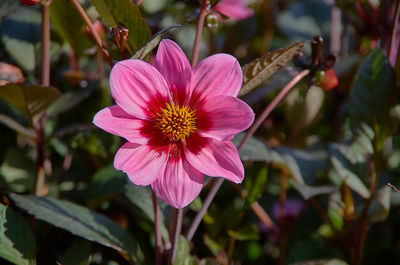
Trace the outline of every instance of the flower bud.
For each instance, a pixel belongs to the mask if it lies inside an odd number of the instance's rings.
[[[219,18],[216,14],[212,13],[208,15],[207,15],[206,19],[206,23],[207,27],[213,29],[217,27],[219,23]]]
[[[328,91],[334,88],[338,85],[339,82],[336,74],[333,68],[330,69],[326,71],[321,71],[319,76],[316,81],[316,85],[320,86],[324,91]]]
[[[23,4],[32,6],[33,5],[39,4],[42,0],[18,0]]]
[[[101,22],[97,20],[96,19],[93,23],[93,25],[94,29],[100,38],[103,39],[105,36],[105,31],[103,26]],[[88,26],[86,26],[84,30],[84,34],[91,36],[91,34],[90,30]]]

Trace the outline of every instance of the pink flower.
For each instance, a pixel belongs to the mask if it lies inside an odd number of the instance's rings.
[[[204,175],[222,177],[239,184],[244,178],[244,170],[237,151],[231,140],[235,134],[248,128],[254,120],[254,113],[247,104],[236,98],[242,84],[242,73],[240,65],[235,58],[227,54],[216,54],[201,61],[192,69],[186,56],[177,44],[169,40],[163,40],[159,46],[154,65],[138,60],[122,60],[114,66],[110,75],[110,86],[112,95],[116,102],[115,106],[106,108],[97,113],[93,121],[95,125],[109,132],[125,138],[128,142],[121,147],[115,156],[114,167],[125,172],[133,183],[139,185],[151,185],[156,195],[170,205],[176,208],[184,207],[194,200],[202,189]]]
[[[248,8],[245,0],[223,0],[217,4],[212,10],[217,11],[233,20],[240,20],[248,18],[254,15],[254,11],[252,9]]]
[[[35,5],[41,2],[43,0],[19,0],[22,4],[29,5]]]

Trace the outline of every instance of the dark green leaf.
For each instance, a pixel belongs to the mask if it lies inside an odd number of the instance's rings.
[[[3,0],[1,1],[0,2],[0,21],[10,13],[17,9],[21,4],[20,5],[19,1],[11,0]]]
[[[84,34],[84,30],[86,26],[84,21],[76,9],[71,1],[59,0],[53,0],[50,6],[50,17],[51,21],[55,28],[55,29],[62,39],[66,41],[70,46],[79,56],[83,55],[84,51],[94,44],[94,41],[88,36]]]
[[[36,46],[39,45],[40,40],[41,28],[40,24],[41,22],[41,18],[40,14],[36,9],[28,8],[20,8],[15,12],[8,16],[1,24],[1,39],[4,44],[6,50],[16,62],[21,67],[28,71],[34,71],[36,64]]]
[[[25,127],[10,117],[7,116],[3,114],[0,114],[0,123],[4,124],[5,125],[11,129],[14,130],[22,135],[31,139],[35,139],[35,134],[33,130]]]
[[[282,167],[288,170],[295,181],[300,184],[304,184],[304,179],[307,178],[307,182],[313,182],[316,177],[318,171],[325,169],[327,165],[325,152],[314,151],[316,152],[293,149],[288,147],[280,146],[274,149],[270,149],[266,144],[253,137],[248,140],[239,154],[242,160],[261,161],[269,162]],[[245,135],[242,133],[235,136],[233,143],[238,146]]]
[[[172,25],[158,32],[143,46],[130,58],[133,59],[138,59],[142,60],[146,58],[152,51],[161,41],[164,35],[170,31],[170,30],[181,26],[182,25]]]
[[[178,242],[176,252],[176,257],[174,262],[173,265],[195,265],[196,263],[194,257],[190,256],[190,245],[186,238],[185,238],[182,236],[180,236]]]
[[[74,242],[60,258],[59,260],[62,265],[88,265],[89,263],[89,258],[91,251],[91,244],[88,240],[79,239]]]
[[[131,0],[89,0],[96,8],[105,21],[110,27],[114,27],[120,24],[122,24],[129,29],[129,37],[128,41],[129,45],[131,51],[136,51],[140,47],[151,37],[151,33],[147,25],[138,8],[133,3]]]
[[[125,187],[125,195],[129,200],[132,203],[142,211],[142,212],[150,221],[154,223],[154,209],[152,201],[152,194],[150,188],[146,187],[135,185],[129,182]],[[167,240],[169,237],[168,232],[164,224],[164,217],[160,208],[158,204],[158,210],[160,214],[160,222],[161,230],[163,238]]]
[[[8,261],[18,265],[32,265],[36,264],[35,257],[35,249],[36,247],[35,240],[29,225],[24,219],[10,208],[0,203],[0,256]]]
[[[33,190],[33,184],[35,168],[36,168],[35,164],[32,160],[28,158],[26,152],[20,149],[14,148],[9,148],[6,153],[0,168],[1,181],[5,187],[9,190],[15,192],[27,192]]]
[[[265,164],[266,163],[256,163],[258,164],[254,164],[251,168],[247,168],[246,171],[246,177],[244,183],[244,185],[246,193],[246,200],[249,205],[254,202],[258,200],[264,191],[267,179],[267,168]]]
[[[296,183],[295,181],[291,181],[292,186],[293,184],[294,190],[295,188],[306,201],[312,197],[314,197],[320,195],[329,194],[336,190],[337,189],[333,186],[314,186],[303,184]]]
[[[255,60],[247,64],[242,67],[243,73],[243,84],[242,88],[239,92],[238,96],[242,96],[249,93],[257,87],[265,82],[273,75],[277,72],[296,56],[304,47],[304,42],[297,42],[287,47],[283,48],[270,52]]]
[[[91,179],[91,181],[86,188],[73,192],[73,196],[77,198],[82,201],[91,208],[96,208],[100,207],[102,203],[115,197],[119,195],[124,192],[124,187],[126,183],[126,175],[121,171],[115,170],[112,164],[105,166],[97,171],[96,172]]]
[[[347,265],[347,263],[341,260],[337,259],[328,259],[326,260],[311,260],[294,263],[290,264],[293,265]]]
[[[60,95],[59,91],[55,88],[51,87],[37,86],[14,84],[8,84],[0,87],[0,97],[19,110],[25,115],[29,118],[34,119],[38,115],[44,111],[51,103],[57,99]]]
[[[323,105],[324,99],[325,94],[322,88],[315,86],[308,87],[308,85],[304,82],[302,87],[298,87],[294,89],[286,96],[285,100],[286,106],[285,113],[292,132],[295,135],[299,135],[310,126],[314,123]],[[305,89],[307,89],[307,93],[305,93]]]
[[[240,229],[235,231],[229,230],[228,231],[228,235],[235,238],[235,239],[240,241],[257,240],[259,239],[259,231],[257,227],[253,224],[249,224],[245,226],[240,228]]]
[[[396,102],[395,75],[391,66],[383,51],[377,48],[366,56],[360,65],[354,78],[350,94],[349,111],[353,127],[357,130],[363,123],[372,128],[378,145],[375,147],[381,150],[384,141],[388,135],[394,128],[390,115],[391,108],[395,106]]]
[[[48,197],[24,196],[14,194],[9,195],[15,202],[17,206],[27,211],[38,219],[42,220],[60,228],[68,231],[76,235],[114,249],[133,260],[136,260],[136,243],[130,235],[123,229],[112,221],[107,217],[94,211],[79,205],[70,202]]]
[[[75,107],[85,99],[90,96],[93,91],[93,87],[90,87],[76,91],[72,91],[64,93],[47,109],[47,115],[54,117]]]

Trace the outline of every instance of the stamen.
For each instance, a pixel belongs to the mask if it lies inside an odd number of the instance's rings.
[[[192,133],[197,130],[196,123],[195,110],[191,110],[189,106],[185,105],[182,106],[166,103],[166,108],[162,108],[160,113],[157,114],[156,122],[156,128],[160,129],[166,139],[167,138],[173,142],[182,141]]]

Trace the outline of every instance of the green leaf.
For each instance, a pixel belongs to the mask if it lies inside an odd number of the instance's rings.
[[[140,47],[151,37],[151,33],[147,25],[138,8],[129,0],[89,0],[96,8],[105,21],[110,27],[114,27],[119,24],[123,24],[129,30],[129,34],[128,43],[131,51],[136,51]]]
[[[325,94],[322,88],[315,86],[308,87],[308,85],[304,82],[302,87],[298,87],[290,92],[286,97],[285,101],[286,105],[285,114],[293,134],[295,135],[299,135],[316,121],[316,119],[322,107],[324,100],[324,96]],[[306,88],[308,92],[304,93]]]
[[[8,261],[18,265],[32,265],[36,264],[35,257],[36,247],[35,240],[29,225],[23,218],[10,208],[0,203],[0,256]]]
[[[330,194],[336,190],[336,187],[332,186],[314,186],[303,184],[296,183],[295,181],[291,181],[292,186],[293,184],[294,189],[296,189],[304,199],[305,200],[307,200],[311,198],[319,195]]]
[[[196,261],[194,257],[190,256],[190,245],[188,241],[182,236],[180,236],[178,242],[176,252],[176,257],[174,262],[173,265],[195,265],[196,263]]]
[[[51,87],[39,86],[26,85],[16,84],[8,84],[0,87],[0,98],[6,101],[13,106],[18,109],[26,116],[31,119],[33,119],[40,114],[54,101],[60,96],[60,92],[55,88]]]
[[[390,116],[390,109],[396,105],[396,99],[395,76],[391,66],[383,51],[377,48],[367,55],[360,65],[354,78],[350,93],[349,112],[353,127],[355,130],[363,124],[365,124],[372,128],[378,144],[376,147],[378,152],[383,148],[383,144],[386,138],[395,127]]]
[[[144,215],[147,219],[154,223],[154,209],[152,201],[152,194],[150,188],[136,185],[129,182],[125,185],[125,195],[132,204],[139,208]],[[159,213],[162,236],[167,241],[169,237],[168,231],[164,224],[164,217],[158,203],[158,209]]]
[[[91,251],[91,244],[88,240],[79,239],[74,242],[66,251],[60,258],[59,260],[62,265],[88,265],[89,263],[89,258]]]
[[[0,114],[0,122],[8,127],[13,130],[30,139],[35,139],[36,137],[34,132],[32,129],[28,128],[25,127],[10,117],[3,114]]]
[[[21,6],[22,5],[18,2],[20,1],[10,0],[4,0],[0,1],[0,22],[1,24],[1,20],[5,17],[10,13],[17,9],[17,8]]]
[[[254,164],[251,168],[247,168],[246,171],[246,175],[247,175],[244,182],[244,185],[246,193],[246,200],[248,204],[249,205],[254,202],[258,200],[261,196],[265,188],[267,179],[268,172],[265,163],[260,163],[262,164],[256,163],[258,164]]]
[[[263,161],[272,163],[277,166],[280,166],[286,169],[291,173],[291,177],[299,184],[304,184],[304,179],[306,178],[308,183],[313,182],[316,177],[318,171],[325,169],[327,165],[325,156],[325,152],[315,151],[307,151],[281,146],[276,147],[275,149],[271,149],[261,141],[253,137],[251,137],[246,143],[243,148],[239,153],[242,160],[259,161]],[[237,147],[245,135],[241,133],[233,138],[233,142]]]
[[[146,58],[147,56],[151,54],[152,50],[160,43],[164,35],[170,31],[170,30],[181,26],[182,25],[176,24],[178,25],[173,25],[166,28],[158,32],[144,45],[130,58],[133,59],[138,59],[142,60]]]
[[[252,224],[248,224],[243,227],[242,227],[238,230],[234,231],[232,230],[228,230],[228,235],[240,241],[257,240],[259,239],[259,231],[256,225]]]
[[[76,235],[86,239],[114,249],[133,260],[136,260],[136,243],[132,237],[123,229],[107,217],[94,211],[79,205],[70,202],[48,197],[38,197],[29,195],[23,196],[15,194],[11,194],[10,196],[17,206],[27,211],[38,219],[49,223],[55,226],[68,231]]]
[[[81,103],[82,101],[90,96],[94,90],[94,86],[90,86],[87,88],[81,89],[77,91],[71,91],[64,93],[48,108],[46,113],[51,117],[54,117],[71,109],[75,107]]]
[[[334,170],[330,172],[329,177],[336,185],[341,186],[345,180],[347,186],[354,191],[364,198],[368,198],[371,194],[360,178],[368,176],[368,169],[366,163],[365,157],[362,152],[356,150],[350,146],[345,145],[341,144],[331,144],[329,148],[330,154],[330,159]]]
[[[273,75],[277,72],[296,56],[304,47],[304,42],[297,42],[287,47],[283,48],[270,52],[255,60],[247,64],[242,67],[243,75],[243,84],[242,88],[239,92],[238,96],[240,97],[249,93],[257,87],[264,83]]]
[[[294,263],[290,264],[293,265],[347,265],[347,263],[341,260],[337,259],[327,259],[325,260],[311,260]]]
[[[383,221],[387,218],[389,214],[391,198],[391,194],[392,188],[388,186],[385,186],[379,189],[378,189],[374,198],[371,203],[368,213],[372,221],[376,222]]]
[[[89,184],[86,188],[73,192],[74,199],[78,197],[79,201],[84,201],[87,206],[91,208],[99,208],[102,203],[120,195],[124,192],[124,187],[126,183],[126,175],[121,171],[117,171],[111,163],[98,170],[93,176]]]
[[[36,10],[31,8],[27,8],[20,8],[15,12],[9,15],[1,24],[1,38],[6,50],[20,67],[28,71],[33,72],[36,65],[36,59],[37,57],[35,47],[40,44],[41,20],[40,13]]]
[[[32,160],[28,158],[27,154],[23,150],[15,148],[9,148],[6,153],[0,168],[1,181],[8,190],[14,192],[27,192],[33,190],[33,184],[35,168],[36,168],[35,164]]]
[[[50,18],[53,25],[56,31],[61,37],[65,41],[69,44],[72,49],[76,52],[78,56],[82,56],[85,50],[94,45],[93,39],[83,33],[86,26],[84,21],[76,9],[71,1],[59,0],[53,0],[50,6]]]

